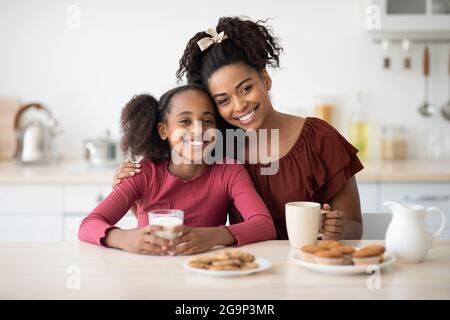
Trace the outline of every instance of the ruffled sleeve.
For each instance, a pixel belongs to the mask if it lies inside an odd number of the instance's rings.
[[[307,189],[312,199],[321,203],[330,202],[343,188],[349,179],[358,172],[364,168],[357,156],[358,150],[352,145],[334,128],[324,121],[317,118],[308,118],[302,131],[302,138],[300,142],[300,156],[304,166]]]

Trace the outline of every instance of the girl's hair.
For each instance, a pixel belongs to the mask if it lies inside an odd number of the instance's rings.
[[[199,32],[189,41],[182,57],[179,63],[179,68],[176,75],[179,80],[186,74],[188,82],[198,84],[206,87],[207,81],[212,74],[220,68],[234,63],[241,62],[253,68],[259,72],[266,68],[266,66],[279,67],[279,57],[280,53],[283,49],[279,46],[277,38],[273,36],[271,27],[263,25],[268,21],[259,20],[254,22],[247,18],[243,17],[221,17],[216,28],[217,33],[224,32],[228,38],[219,43],[214,44],[202,52],[197,43],[201,39],[205,37],[211,37],[205,32]]]
[[[159,122],[166,120],[167,113],[170,113],[172,98],[176,95],[189,90],[195,90],[205,93],[211,100],[213,106],[213,102],[208,92],[202,87],[192,84],[177,87],[168,91],[161,96],[159,101],[151,95],[145,94],[135,95],[126,105],[123,109],[121,115],[121,129],[122,133],[121,148],[124,155],[134,161],[141,157],[149,159],[155,162],[160,162],[170,157],[170,146],[167,140],[162,140],[159,135],[157,126]]]

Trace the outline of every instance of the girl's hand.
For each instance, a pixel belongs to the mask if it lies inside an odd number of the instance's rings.
[[[345,221],[344,216],[344,212],[337,210],[332,211],[329,204],[323,204],[321,214],[322,214],[321,219],[321,227],[319,232],[322,239],[325,240],[340,240],[343,234]]]
[[[122,163],[116,170],[114,175],[113,180],[112,186],[113,188],[120,184],[122,179],[128,177],[133,176],[141,172],[141,168],[140,170],[141,165],[138,163],[133,163],[129,161]]]
[[[183,234],[172,241],[173,247],[169,252],[169,254],[174,255],[190,255],[199,253],[207,251],[216,245],[218,233],[217,228],[194,228],[183,225],[180,225],[175,227],[166,229],[169,231],[178,233],[180,232]]]
[[[118,229],[118,228],[109,230],[105,239],[104,243],[108,246],[121,249],[129,252],[147,255],[166,255],[167,251],[170,247],[169,240],[155,236],[152,232],[158,231],[162,231],[164,228],[160,226],[153,225],[149,225],[142,228],[139,228],[127,230]]]

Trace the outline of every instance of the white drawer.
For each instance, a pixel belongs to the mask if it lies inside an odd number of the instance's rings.
[[[64,186],[63,198],[64,200],[64,213],[75,214],[87,214],[93,210],[97,205],[100,202],[110,193],[112,189],[111,186],[103,185],[79,185],[75,186],[71,185],[72,186]]]
[[[360,198],[361,208],[362,212],[372,212],[379,211],[378,200],[378,184],[376,183],[358,183],[358,187]]]
[[[0,216],[0,241],[4,242],[7,241],[62,241],[62,228],[63,222],[61,216],[51,216],[45,215],[38,217],[35,215],[32,216],[24,214],[17,214],[13,215],[4,215]]]
[[[41,214],[60,215],[63,207],[62,202],[62,186],[36,185],[0,185],[0,214],[14,214],[18,213],[35,214]]]

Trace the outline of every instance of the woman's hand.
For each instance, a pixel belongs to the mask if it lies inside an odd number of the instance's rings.
[[[166,229],[170,232],[182,233],[181,235],[172,241],[173,248],[169,251],[171,255],[191,255],[207,251],[216,245],[231,243],[235,242],[235,239],[227,229],[223,227],[194,228],[183,225],[180,225],[175,227]]]
[[[113,177],[112,189],[113,188],[114,188],[122,182],[120,181],[124,178],[132,176],[141,172],[141,168],[140,170],[141,165],[138,163],[133,163],[129,161],[125,161],[127,162],[122,163],[122,165],[117,168]],[[137,205],[135,204],[134,203],[130,209],[135,216],[137,216]]]
[[[104,244],[110,247],[121,249],[129,252],[147,255],[166,255],[170,245],[169,240],[157,236],[153,234],[156,231],[162,231],[164,228],[160,226],[153,225],[149,225],[142,228],[131,229],[129,230],[124,230],[116,228],[109,230],[104,240]]]
[[[321,227],[319,232],[322,239],[325,240],[340,240],[343,234],[345,221],[345,217],[343,212],[339,210],[332,211],[329,204],[323,204],[321,214],[322,214],[321,219]]]
[[[138,163],[133,163],[129,161],[122,163],[116,170],[114,175],[113,180],[112,186],[113,188],[120,184],[122,179],[128,177],[133,176],[136,174],[141,172],[141,168],[140,170],[141,165]]]

